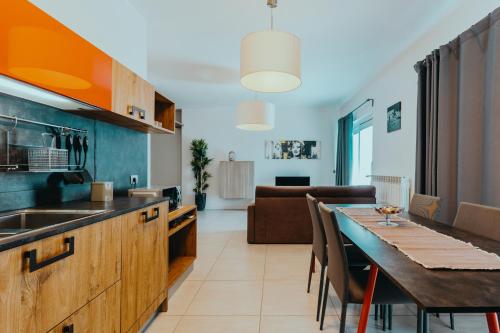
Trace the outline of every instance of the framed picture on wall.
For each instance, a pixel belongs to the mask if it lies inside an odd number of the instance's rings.
[[[387,131],[388,133],[396,131],[401,129],[401,102],[399,102],[387,108]]]
[[[320,159],[320,142],[311,140],[279,140],[275,141],[265,141],[265,159],[282,159],[286,160],[295,159]]]

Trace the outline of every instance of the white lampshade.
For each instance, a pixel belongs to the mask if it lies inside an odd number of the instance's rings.
[[[237,120],[236,127],[243,130],[254,131],[263,131],[270,130],[274,128],[275,120],[275,108],[274,104],[260,101],[247,101],[240,103],[237,109]]]
[[[240,60],[240,76],[242,85],[247,88],[254,91],[272,93],[285,92],[298,88],[301,83],[301,62],[300,39],[296,36],[290,33],[273,30],[267,30],[252,33],[243,38],[241,43]]]

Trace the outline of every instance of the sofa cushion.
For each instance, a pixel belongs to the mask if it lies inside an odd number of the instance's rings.
[[[305,186],[256,186],[256,198],[271,197],[302,197],[305,199],[306,194],[313,190],[313,187]]]
[[[320,187],[314,187],[312,191],[311,195],[317,197],[342,197],[346,198],[359,197],[375,197],[375,186],[342,186],[330,187],[322,186]]]

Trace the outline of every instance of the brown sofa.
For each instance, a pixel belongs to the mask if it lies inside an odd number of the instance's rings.
[[[312,187],[290,187],[268,186],[257,186],[255,202],[248,206],[247,227],[247,243],[266,244],[280,243],[285,244],[312,244],[312,225],[306,199],[307,193],[317,198],[320,202],[329,203],[375,203],[375,186]]]

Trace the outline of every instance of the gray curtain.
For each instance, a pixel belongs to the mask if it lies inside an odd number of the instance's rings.
[[[439,64],[440,60],[439,51],[435,50],[432,54],[428,56],[422,61],[418,62],[415,66],[418,76],[417,120],[417,146],[415,186],[416,193],[437,196],[437,151],[438,129],[438,106],[439,84]]]
[[[338,120],[338,132],[337,149],[336,172],[336,185],[338,186],[349,185],[351,180],[352,166],[352,158],[353,154],[352,150],[353,142],[353,114],[349,113],[348,115]]]
[[[442,198],[441,221],[452,224],[459,203],[464,201],[500,207],[500,8],[499,8],[448,44],[442,46],[422,62],[417,63],[415,67],[419,75],[419,97],[418,101],[416,187],[418,193],[436,195]]]

